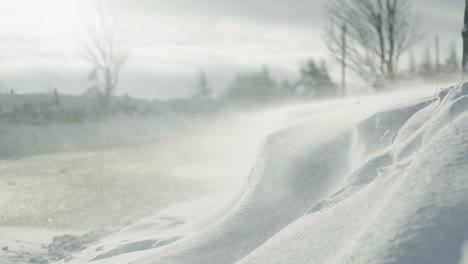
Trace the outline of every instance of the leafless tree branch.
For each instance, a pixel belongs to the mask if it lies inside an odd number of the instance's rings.
[[[340,28],[347,25],[347,40],[346,51],[348,68],[357,74],[367,82],[377,88],[382,80],[396,78],[400,57],[422,38],[422,34],[419,33],[417,19],[413,14],[409,0],[330,0],[325,8],[329,19],[325,40],[332,55],[341,63],[342,57],[340,50],[343,46]]]
[[[112,24],[108,20],[102,8],[98,7],[98,22],[93,26],[88,28],[85,32],[85,36],[81,41],[81,48],[82,46],[81,56],[91,67],[88,78],[91,84],[90,88],[98,92],[102,99],[106,107],[109,102],[109,100],[119,83],[121,72],[130,55],[127,38],[126,34],[119,30]]]

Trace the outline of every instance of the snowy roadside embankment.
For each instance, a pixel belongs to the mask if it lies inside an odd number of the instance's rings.
[[[269,137],[264,146],[243,197],[231,212],[199,234],[141,257],[132,263],[238,263],[242,264],[257,263],[459,263],[468,235],[468,133],[468,84],[441,91],[436,96],[407,105],[378,113],[359,123],[352,129],[336,134],[334,128],[322,129],[322,135],[317,135],[317,123],[306,121],[278,132]]]
[[[342,102],[329,102],[325,105],[296,107],[274,113],[278,119],[273,133],[264,142],[245,189],[236,202],[201,222],[177,222],[158,229],[151,228],[152,224],[167,218],[159,216],[136,224],[126,230],[131,239],[121,240],[121,234],[112,235],[76,255],[70,263],[131,263],[135,264],[158,263],[178,264],[227,263],[441,263],[462,263],[466,257],[466,246],[468,239],[468,153],[468,83],[444,90],[431,97],[410,93]],[[414,102],[400,105],[407,99]]]
[[[239,123],[229,125],[230,135],[223,129],[215,129],[219,136],[213,136],[211,128],[201,145],[183,145],[196,148],[205,145],[204,158],[199,155],[186,166],[178,164],[173,169],[184,174],[193,174],[201,182],[216,179],[205,175],[218,175],[225,184],[216,191],[212,190],[204,200],[197,195],[187,204],[175,205],[87,245],[79,246],[78,252],[69,254],[59,263],[134,264],[164,263],[175,264],[235,263],[240,264],[261,263],[456,263],[465,264],[468,254],[468,147],[468,83],[441,91],[434,95],[429,90],[315,103],[265,111]],[[245,179],[245,187],[230,203],[225,191],[236,182],[231,179],[237,175],[237,181]],[[255,155],[257,158],[249,177],[245,177]],[[263,142],[259,152],[255,154],[259,141]],[[218,147],[222,141],[226,143],[223,150]],[[208,174],[206,168],[217,168]],[[226,150],[230,155],[221,155]]]
[[[0,263],[23,264],[34,258],[42,261],[51,262],[62,256],[67,256],[82,249],[84,241],[90,241],[88,232],[96,230],[102,235],[101,228],[112,233],[144,217],[152,216],[165,207],[185,201],[197,200],[202,196],[223,194],[216,202],[232,196],[241,188],[245,178],[238,175],[247,176],[257,155],[258,146],[269,129],[260,119],[264,121],[269,118],[261,112],[255,117],[241,113],[231,113],[219,118],[202,118],[194,120],[171,120],[166,123],[161,120],[112,120],[112,126],[106,127],[105,123],[78,124],[69,126],[27,127],[2,127],[11,137],[11,142],[5,142],[5,134],[0,135],[0,146],[9,145],[19,147],[11,150],[23,153],[24,157],[0,160]],[[10,132],[17,130],[30,140],[37,139],[34,146],[28,146],[21,136],[16,137]],[[102,139],[115,145],[101,148],[91,142]],[[60,150],[61,143],[69,141],[75,147],[64,152]],[[166,219],[153,221],[149,218],[153,225],[172,221]],[[89,132],[82,136],[83,141],[76,140],[82,130]],[[59,147],[56,153],[49,153],[54,146]],[[64,234],[76,234],[77,236],[61,236]],[[97,232],[91,232],[94,240]]]
[[[440,92],[436,97],[408,106],[377,114],[360,124],[354,132],[349,134],[356,151],[349,154],[361,153],[360,163],[342,164],[350,169],[344,177],[327,189],[327,194],[314,201],[305,215],[292,222],[265,243],[248,254],[238,263],[438,263],[459,263],[464,245],[468,239],[468,93],[468,84]],[[324,185],[318,186],[308,185],[313,189],[322,189]]]

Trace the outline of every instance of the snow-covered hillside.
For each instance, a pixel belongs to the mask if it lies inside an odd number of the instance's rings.
[[[231,212],[199,234],[151,253],[139,259],[134,263],[361,263],[458,263],[468,236],[468,84],[439,92],[437,96],[373,115],[349,131],[335,135],[321,135],[321,141],[311,139],[317,124],[305,122],[287,128],[269,137],[265,144],[252,174],[249,185],[239,203]]]
[[[173,206],[89,245],[60,263],[133,264],[216,264],[353,263],[468,263],[468,83],[439,91],[433,96],[430,91],[407,92],[291,107],[269,112],[265,121],[271,131],[264,140],[256,161],[241,193],[233,201],[225,201],[226,197],[209,196],[202,199],[193,199],[190,203]]]

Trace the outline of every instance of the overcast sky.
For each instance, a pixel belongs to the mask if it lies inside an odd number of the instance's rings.
[[[101,4],[121,27],[125,28],[132,40],[132,57],[124,72],[122,83],[117,92],[141,97],[166,99],[190,94],[200,70],[205,71],[212,86],[222,90],[237,73],[260,68],[264,65],[268,65],[276,78],[294,78],[297,74],[299,65],[309,58],[330,59],[322,40],[324,23],[323,6],[326,0],[152,0],[101,0]],[[83,92],[86,87],[87,65],[80,60],[77,42],[82,31],[95,17],[96,2],[92,0],[0,0],[0,81],[0,88],[15,89],[18,93],[41,92],[57,87],[61,92],[77,94]],[[432,44],[435,33],[441,35],[442,47],[447,47],[455,41],[459,42],[464,0],[410,0],[420,19],[427,37],[424,43],[414,50],[416,54],[421,53],[425,46]]]

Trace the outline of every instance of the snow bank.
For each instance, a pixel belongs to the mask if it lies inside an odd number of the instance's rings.
[[[160,263],[177,264],[236,263],[240,264],[309,263],[466,263],[466,245],[468,238],[468,83],[440,91],[434,96],[374,114],[369,117],[369,113],[397,102],[409,94],[398,97],[369,98],[337,105],[328,104],[332,109],[315,112],[309,108],[296,108],[284,116],[292,120],[266,139],[243,194],[236,205],[198,232],[179,233],[177,238],[161,245],[156,244],[157,230],[147,229],[153,242],[119,251],[109,249],[98,259],[92,249],[75,263],[130,263],[139,264]],[[359,108],[367,109],[357,115]],[[122,249],[122,242],[114,248]],[[421,96],[411,95],[412,100]]]
[[[357,130],[360,146],[365,154],[360,167],[349,174],[337,187],[332,195],[327,196],[313,206],[308,213],[291,224],[252,252],[239,263],[458,263],[463,246],[468,237],[468,179],[466,174],[468,170],[468,84],[441,92],[437,97],[417,104],[375,115],[359,125]]]

